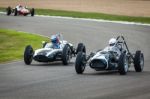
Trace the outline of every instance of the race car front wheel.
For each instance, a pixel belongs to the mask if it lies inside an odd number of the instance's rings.
[[[14,16],[17,16],[18,12],[16,7],[14,10]]]
[[[30,65],[32,61],[33,55],[34,52],[32,47],[30,46],[32,45],[27,45],[29,46],[26,46],[24,53],[24,61],[26,65]]]
[[[62,56],[62,61],[64,65],[68,65],[68,63],[70,62],[72,55],[71,57],[71,53],[72,53],[69,45],[67,44],[66,44],[63,49]]]
[[[84,72],[86,64],[86,56],[84,52],[78,52],[75,63],[75,69],[77,74],[82,74]]]
[[[120,56],[118,63],[118,68],[120,75],[126,75],[128,71],[129,66],[128,62],[128,58],[126,54],[127,53],[122,53]]]
[[[79,43],[76,50],[76,54],[81,51],[85,53],[86,53],[86,48],[84,44],[83,43]]]
[[[11,7],[8,7],[6,10],[7,12],[8,17],[11,13]]]
[[[142,51],[136,51],[134,59],[134,67],[136,72],[142,72],[142,71],[144,67],[144,57],[143,53],[140,52]]]

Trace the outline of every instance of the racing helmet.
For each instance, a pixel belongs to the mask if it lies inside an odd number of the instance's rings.
[[[109,41],[109,46],[114,46],[116,44],[117,40],[115,38],[111,38]]]
[[[19,7],[23,7],[20,3],[19,6]]]
[[[58,39],[56,35],[52,35],[50,39],[53,44],[55,44],[59,43]]]

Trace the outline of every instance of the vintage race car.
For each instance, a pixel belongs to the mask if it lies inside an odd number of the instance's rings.
[[[53,43],[49,43],[45,42],[41,44],[43,44],[43,47],[39,49],[37,49],[34,51],[31,45],[27,45],[25,48],[24,55],[24,61],[26,65],[30,65],[32,61],[33,58],[35,61],[42,62],[48,62],[59,61],[63,61],[61,62],[65,65],[68,65],[70,61],[73,56],[76,56],[77,53],[81,51],[86,52],[85,46],[81,43],[79,43],[76,49],[75,49],[73,45],[65,40],[60,40],[60,46],[62,46],[58,49],[50,47],[52,44]]]
[[[117,56],[113,55],[114,53],[110,51],[100,50],[95,53],[90,53],[90,55],[86,55],[86,53],[84,52],[79,52],[77,55],[75,65],[75,69],[77,73],[78,74],[82,74],[84,71],[87,64],[88,63],[90,67],[96,70],[96,71],[109,70],[116,70],[122,75],[123,75],[127,74],[128,70],[132,63],[134,64],[135,71],[138,72],[142,72],[144,65],[144,57],[143,53],[139,50],[138,49],[135,53],[131,53],[129,50],[125,40],[123,36],[119,36],[116,38],[117,42],[117,43],[114,45],[118,47],[120,51],[120,55]]]
[[[29,8],[22,6],[18,5],[14,8],[12,8],[9,6],[6,10],[7,13],[6,13],[8,16],[12,14],[15,16],[20,15],[26,16],[30,14],[32,16],[34,16],[35,12],[35,9],[33,8],[29,9]]]

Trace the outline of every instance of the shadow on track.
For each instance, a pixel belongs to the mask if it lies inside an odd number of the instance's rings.
[[[63,65],[63,63],[61,62],[49,62],[45,63],[35,62],[30,65],[31,66],[51,66],[49,67],[58,66],[74,66],[72,65],[75,63],[71,62],[67,65]]]
[[[132,76],[130,77],[135,76],[137,76],[142,77],[140,76],[150,75],[150,71],[136,72],[133,70],[129,70],[127,74],[125,75],[121,75],[117,72],[119,71],[100,71],[90,72],[86,72],[81,75],[94,76],[111,76],[109,75],[114,76],[118,76],[116,75],[121,76]]]

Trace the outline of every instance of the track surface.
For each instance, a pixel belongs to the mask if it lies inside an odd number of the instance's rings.
[[[134,70],[133,65],[130,70],[126,76],[121,76],[116,72],[98,72],[91,69],[87,67],[83,75],[77,75],[74,68],[74,58],[69,66],[64,66],[60,63],[50,63],[46,64],[46,63],[40,64],[42,63],[33,62],[31,66],[26,66],[23,61],[15,62],[4,64],[0,64],[0,98],[3,99],[64,99],[150,99],[150,68],[149,63],[150,65],[150,58],[149,60],[150,55],[149,51],[150,47],[150,27],[146,26],[132,25],[126,25],[113,23],[97,22],[77,20],[76,19],[72,20],[66,19],[51,18],[45,17],[46,18],[36,17],[28,17],[16,16],[18,17],[0,15],[0,28],[13,29],[23,31],[36,33],[41,34],[46,36],[50,36],[52,34],[59,33],[63,33],[65,39],[71,42],[76,46],[78,42],[83,42],[87,47],[88,52],[103,48],[107,45],[108,41],[111,37],[115,37],[118,35],[124,35],[130,48],[131,52],[134,52],[137,48],[143,51],[145,55],[145,65],[143,73],[136,73]]]

